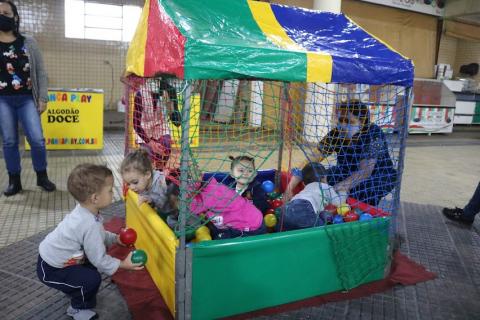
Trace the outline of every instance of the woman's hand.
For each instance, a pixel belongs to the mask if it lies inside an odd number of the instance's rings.
[[[39,100],[37,106],[37,110],[39,114],[42,114],[47,108],[47,102],[44,102]]]
[[[347,193],[350,191],[351,187],[351,179],[349,178],[346,179],[334,185],[334,189],[338,192],[337,193]]]
[[[338,193],[343,191],[348,193],[352,188],[366,179],[370,177],[374,169],[376,163],[376,159],[365,159],[360,162],[359,166],[359,170],[353,173],[347,178],[340,182],[335,184],[334,188]]]

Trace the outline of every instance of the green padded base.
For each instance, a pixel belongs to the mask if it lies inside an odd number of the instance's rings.
[[[336,291],[349,289],[384,277],[384,270],[390,260],[388,249],[390,218],[378,218],[368,222],[356,222],[238,239],[197,243],[189,248],[192,252],[192,319],[213,319],[274,306]]]

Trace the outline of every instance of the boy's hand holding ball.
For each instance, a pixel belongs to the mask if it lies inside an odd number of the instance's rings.
[[[142,270],[144,267],[142,263],[133,263],[132,260],[132,256],[134,252],[135,251],[131,251],[125,259],[121,261],[120,266],[121,268],[129,270]]]

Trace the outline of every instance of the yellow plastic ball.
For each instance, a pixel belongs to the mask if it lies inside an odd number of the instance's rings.
[[[199,235],[206,235],[210,236],[210,232],[208,228],[209,227],[204,226],[200,226],[197,230],[196,228],[195,235],[195,237],[199,238]]]
[[[209,241],[213,239],[211,238],[210,234],[202,233],[198,235],[197,235],[195,239],[195,242]]]
[[[341,204],[338,208],[337,206],[337,214],[341,215],[342,216],[343,216],[352,209],[350,207],[349,205],[344,203],[345,204]]]
[[[274,227],[276,225],[277,221],[277,219],[275,215],[273,214],[266,214],[264,217],[264,221],[266,226],[269,227]]]

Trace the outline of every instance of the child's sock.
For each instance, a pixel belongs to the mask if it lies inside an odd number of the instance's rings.
[[[98,318],[98,316],[93,310],[89,309],[76,309],[71,306],[70,305],[67,309],[67,315],[71,317],[75,320],[89,320]]]

